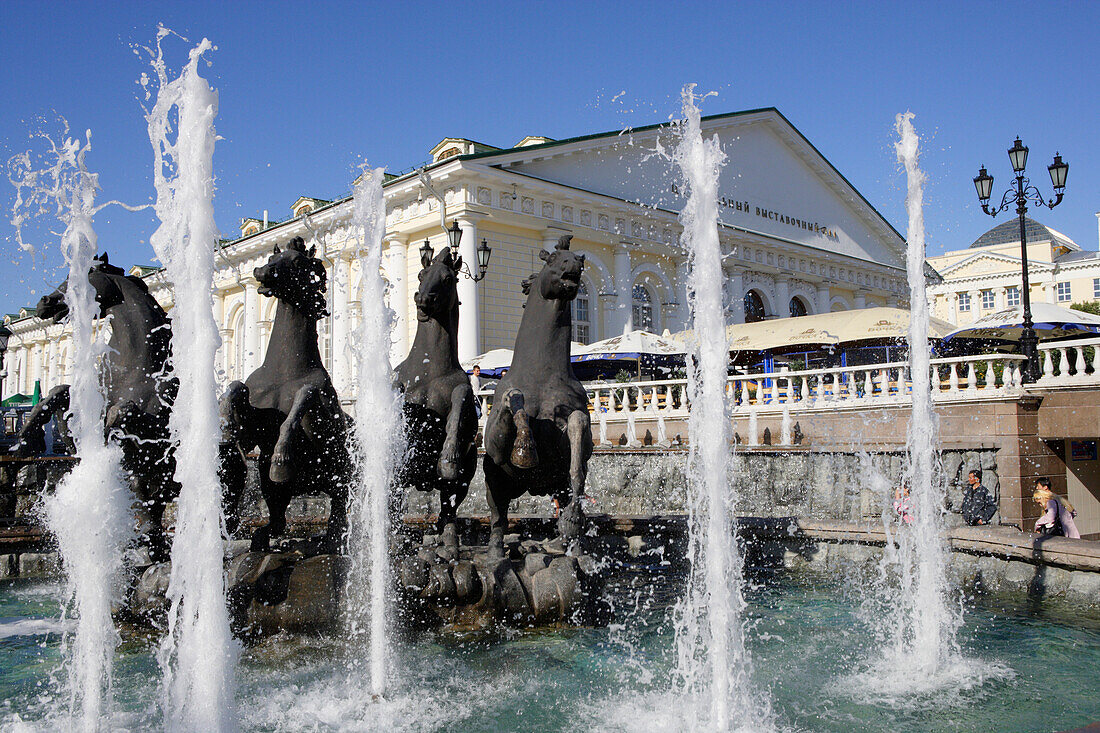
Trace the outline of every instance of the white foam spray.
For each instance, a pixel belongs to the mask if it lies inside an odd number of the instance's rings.
[[[695,707],[683,715],[697,728],[720,731],[769,728],[770,710],[753,688],[750,656],[745,646],[743,619],[744,608],[742,559],[734,537],[733,510],[736,492],[731,449],[732,430],[726,387],[729,346],[724,323],[722,257],[718,231],[718,175],[725,158],[717,136],[704,141],[693,84],[684,88],[682,137],[674,156],[683,177],[687,200],[681,215],[684,245],[690,257],[688,295],[697,342],[696,367],[689,370],[689,388],[691,392],[689,479],[693,488],[690,510],[689,556],[691,571],[686,595],[677,609],[677,671],[683,698]]]
[[[128,514],[132,499],[120,471],[122,452],[115,440],[105,440],[103,427],[105,404],[96,363],[106,345],[93,334],[99,310],[88,276],[98,245],[93,223],[98,177],[87,169],[84,159],[91,148],[90,131],[83,142],[66,136],[59,146],[49,138],[48,167],[34,171],[29,152],[12,161],[18,176],[11,178],[19,190],[16,207],[32,214],[52,209],[64,226],[59,242],[69,269],[65,296],[73,342],[73,369],[70,387],[70,430],[80,460],[45,504],[48,525],[57,540],[66,573],[70,609],[76,617],[74,626],[67,625],[65,652],[69,691],[69,727],[74,730],[94,731],[111,729],[113,659],[119,639],[110,610],[119,597],[124,550],[133,533]],[[17,229],[27,220],[16,212]]]
[[[353,227],[361,233],[360,263],[362,312],[359,339],[355,431],[356,437],[357,481],[349,497],[349,552],[351,563],[347,584],[345,616],[353,653],[365,651],[371,695],[380,696],[386,693],[391,671],[389,631],[391,614],[389,554],[390,529],[389,494],[397,459],[403,450],[403,424],[399,393],[393,388],[389,360],[393,315],[385,301],[385,285],[381,272],[385,227],[385,203],[382,189],[383,169],[365,169],[353,191]]]
[[[221,508],[222,491],[217,473],[219,428],[215,355],[221,341],[213,315],[212,293],[217,232],[213,210],[214,181],[213,160],[218,95],[199,74],[199,63],[213,45],[205,39],[189,52],[189,60],[178,77],[170,80],[160,43],[169,32],[161,27],[152,64],[158,82],[155,102],[147,114],[148,132],[154,151],[155,211],[161,222],[150,241],[174,289],[173,348],[173,367],[180,387],[169,425],[176,443],[176,478],[181,487],[171,561],[169,628],[158,655],[164,677],[165,728],[174,731],[225,731],[235,729],[235,668],[238,649],[231,635],[227,611],[223,561],[224,521]]]
[[[907,173],[907,268],[912,312],[908,334],[912,391],[912,413],[908,428],[905,476],[877,481],[881,488],[891,483],[884,496],[883,525],[888,537],[877,580],[866,588],[862,614],[872,631],[875,643],[861,669],[841,681],[851,696],[862,702],[904,709],[961,704],[963,692],[992,678],[1011,677],[1013,671],[998,663],[963,656],[956,639],[962,619],[960,610],[950,601],[946,571],[948,549],[944,543],[943,482],[936,451],[938,427],[932,404],[930,350],[928,339],[929,311],[924,278],[925,240],[923,217],[923,188],[926,178],[919,168],[919,140],[912,123],[912,112],[897,115],[897,157]],[[900,479],[909,487],[912,524],[896,524],[892,493]]]

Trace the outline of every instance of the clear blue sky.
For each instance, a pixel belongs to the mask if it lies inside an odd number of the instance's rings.
[[[446,136],[461,136],[505,147],[532,133],[559,138],[664,121],[678,110],[679,88],[688,81],[719,93],[703,107],[708,114],[775,105],[901,232],[905,232],[904,182],[893,153],[895,113],[912,109],[922,142],[930,252],[964,246],[995,223],[978,209],[971,181],[980,162],[989,165],[998,198],[1011,173],[1005,151],[1018,133],[1030,147],[1032,181],[1049,194],[1046,166],[1057,148],[1071,165],[1065,203],[1035,216],[1088,249],[1096,249],[1100,178],[1096,125],[1100,115],[1096,34],[1100,19],[1100,3],[970,2],[931,3],[557,2],[338,3],[238,2],[43,3],[7,1],[0,5],[0,156],[24,150],[41,116],[64,115],[75,129],[94,131],[90,167],[100,173],[103,197],[139,203],[151,200],[151,156],[136,81],[148,67],[130,48],[152,43],[158,21],[195,42],[206,36],[217,45],[206,73],[219,91],[217,222],[226,236],[236,235],[239,219],[269,209],[273,218],[285,218],[298,195],[332,198],[346,194],[361,159],[397,172],[424,161],[431,146]],[[119,265],[150,263],[151,215],[104,210],[96,221],[101,243]],[[58,271],[30,270],[3,216],[0,312],[33,302]],[[187,45],[172,40],[166,46],[178,70]],[[5,182],[0,206],[9,209],[14,192]]]

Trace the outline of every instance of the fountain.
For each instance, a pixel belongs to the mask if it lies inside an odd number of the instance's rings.
[[[279,306],[263,365],[216,400],[214,373],[212,163],[217,96],[197,72],[210,43],[198,43],[178,78],[170,78],[159,46],[153,63],[158,89],[147,118],[156,157],[158,230],[151,241],[174,288],[173,341],[158,305],[133,323],[101,301],[106,284],[141,289],[94,249],[95,177],[83,165],[89,144],[70,141],[57,150],[60,183],[47,191],[60,205],[70,277],[65,288],[43,299],[47,316],[66,303],[80,349],[71,389],[48,398],[34,425],[70,404],[80,461],[48,502],[48,520],[61,548],[70,585],[60,603],[53,584],[0,580],[0,728],[20,730],[62,726],[92,730],[450,729],[813,730],[1049,727],[1048,699],[1064,700],[1068,724],[1086,723],[1100,697],[1100,622],[1054,602],[1041,609],[979,595],[967,615],[955,611],[941,508],[943,486],[930,390],[920,173],[911,115],[898,116],[898,157],[909,173],[909,279],[914,307],[910,331],[913,410],[906,454],[884,456],[863,445],[811,462],[798,400],[779,412],[759,401],[733,416],[723,302],[718,178],[726,157],[716,138],[706,139],[694,87],[685,87],[675,158],[687,197],[681,216],[695,344],[688,366],[690,411],[665,419],[673,393],[625,386],[621,413],[592,412],[568,362],[571,309],[586,263],[568,234],[541,252],[541,269],[523,282],[527,298],[512,367],[495,394],[484,434],[485,462],[477,473],[472,391],[457,361],[458,289],[464,264],[449,250],[422,255],[415,340],[409,361],[390,371],[391,314],[381,267],[387,214],[381,169],[363,169],[344,217],[327,219],[359,242],[360,312],[355,418],[344,414],[317,345],[328,281],[321,257],[299,237],[284,239],[253,274]],[[144,414],[97,391],[93,320],[111,315],[112,337],[159,334],[156,354],[187,354],[173,363],[177,384],[143,365],[133,370],[161,391],[179,461],[152,440],[175,472],[153,504],[155,518],[179,489],[171,566],[155,557],[164,535],[147,526],[133,545],[127,481],[139,488],[146,473],[121,473],[127,444],[147,440],[120,429]],[[855,521],[872,514],[903,464],[912,493],[913,526],[886,524],[882,563]],[[308,493],[329,494],[326,530],[316,536],[287,518]],[[625,425],[629,444],[649,422],[663,451],[620,451],[609,446],[609,419]],[[644,475],[655,484],[633,496],[645,513],[625,510],[614,490]],[[836,543],[807,525],[829,519],[865,541]],[[438,521],[407,508],[425,505],[415,488],[439,493]],[[119,647],[112,607],[118,620],[146,626]],[[687,417],[688,450],[681,453],[667,439]],[[134,355],[114,346],[102,369],[117,370]],[[734,419],[748,422],[745,446],[767,450],[734,449]],[[851,582],[873,566],[881,579],[873,589]],[[252,521],[260,494],[268,509],[267,525]],[[157,654],[144,638],[159,626],[165,631]],[[734,519],[766,502],[775,514]],[[58,647],[52,635],[71,629],[72,646]],[[593,415],[604,450],[593,456]],[[471,490],[487,484],[485,503]],[[104,312],[93,312],[93,287]]]
[[[358,392],[355,428],[358,484],[351,498],[349,553],[352,561],[347,583],[348,604],[345,610],[349,633],[353,643],[368,660],[367,670],[371,695],[381,695],[386,692],[390,661],[388,636],[392,610],[390,600],[390,485],[393,472],[403,448],[403,433],[399,395],[391,386],[389,361],[392,314],[385,304],[385,287],[380,272],[385,224],[385,207],[382,192],[383,169],[365,169],[354,190],[354,222],[361,235],[362,311],[359,341]]]
[[[682,138],[674,156],[684,180],[687,200],[681,216],[684,229],[683,242],[690,256],[689,292],[698,360],[689,380],[692,403],[691,424],[690,483],[695,488],[690,509],[688,558],[692,564],[687,593],[680,606],[677,623],[677,672],[685,695],[696,704],[693,712],[703,728],[714,730],[767,728],[770,713],[756,693],[751,677],[751,658],[745,645],[742,559],[734,538],[732,518],[738,480],[732,471],[730,449],[732,431],[726,399],[727,364],[729,351],[722,301],[722,253],[718,235],[718,176],[725,159],[717,138],[704,141],[693,84],[683,90]]]
[[[211,290],[218,233],[213,214],[213,154],[216,137],[213,121],[217,111],[217,95],[199,74],[198,64],[213,45],[205,39],[193,49],[179,77],[170,80],[160,43],[169,33],[163,27],[159,29],[153,67],[157,81],[156,98],[146,117],[154,153],[155,211],[161,223],[149,241],[164,265],[175,294],[174,329],[177,354],[186,354],[188,358],[173,360],[173,370],[179,381],[177,406],[170,419],[173,440],[178,443],[176,476],[180,489],[168,595],[171,604],[168,627],[158,658],[163,672],[165,724],[169,730],[225,731],[234,729],[236,644],[230,632],[222,558],[224,533],[218,465],[220,428],[216,389],[215,356],[220,340],[213,316]]]
[[[113,706],[111,686],[116,648],[120,640],[112,616],[112,608],[120,599],[124,550],[130,539],[129,508],[132,501],[121,474],[122,449],[111,434],[104,440],[105,399],[101,389],[96,363],[105,351],[104,344],[94,337],[94,322],[100,315],[96,292],[89,279],[98,245],[93,223],[98,180],[84,162],[91,148],[90,131],[84,142],[66,137],[60,146],[48,139],[52,161],[45,170],[32,171],[29,153],[23,159],[17,179],[19,210],[54,210],[65,227],[59,240],[69,271],[62,301],[73,329],[74,353],[73,379],[63,401],[72,407],[69,428],[80,462],[67,474],[47,503],[46,516],[63,558],[76,627],[68,643],[69,728],[95,732],[110,724]],[[51,308],[54,298],[43,298]],[[89,524],[101,531],[87,532]]]

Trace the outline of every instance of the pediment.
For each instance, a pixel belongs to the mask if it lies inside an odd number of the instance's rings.
[[[704,118],[703,131],[706,138],[717,136],[728,159],[720,171],[719,216],[723,224],[851,257],[904,268],[904,240],[813,146],[775,109]],[[668,126],[655,126],[615,135],[599,135],[505,151],[485,159],[486,164],[587,191],[674,211],[681,211],[685,202],[678,172],[669,155],[676,143],[675,134]]]
[[[964,259],[951,266],[940,270],[945,279],[957,279],[976,276],[1019,272],[1020,258],[992,252],[983,252]],[[1029,263],[1029,270],[1039,270],[1046,269],[1050,266],[1043,263]]]

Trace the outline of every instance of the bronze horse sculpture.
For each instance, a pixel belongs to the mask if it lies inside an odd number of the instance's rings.
[[[394,369],[396,383],[404,394],[403,409],[408,448],[395,478],[396,486],[409,486],[422,491],[439,490],[440,510],[437,527],[446,547],[457,548],[455,520],[458,507],[467,495],[470,481],[476,470],[476,447],[477,419],[472,388],[468,376],[459,364],[457,353],[457,335],[459,312],[457,284],[462,262],[461,257],[453,258],[450,249],[445,249],[433,259],[428,254],[423,255],[418,290],[414,296],[418,325],[409,356]]]
[[[571,324],[571,302],[577,295],[585,255],[569,251],[571,235],[561,237],[553,252],[539,252],[545,263],[541,271],[523,281],[523,290],[528,297],[516,340],[511,367],[498,385],[486,425],[484,469],[491,518],[490,555],[502,558],[509,502],[527,492],[533,495],[553,495],[559,505],[558,532],[574,552],[583,524],[582,500],[588,461],[593,450],[587,393],[572,371],[570,360]]]
[[[175,460],[168,422],[178,388],[178,381],[170,376],[171,338],[170,319],[150,293],[144,281],[109,263],[105,252],[94,260],[89,276],[99,308],[99,319],[109,318],[111,332],[107,353],[102,363],[101,376],[106,398],[105,430],[117,438],[123,452],[123,470],[138,501],[137,508],[142,535],[147,539],[153,559],[168,559],[168,542],[162,523],[165,506],[180,490],[174,479]],[[62,420],[69,407],[69,384],[56,387],[31,411],[12,451],[21,456],[45,451],[44,428],[53,416]],[[39,318],[57,323],[69,314],[65,301],[66,283],[58,288],[40,299],[36,313]]]
[[[269,522],[255,531],[251,543],[253,551],[267,551],[271,537],[285,532],[287,507],[294,496],[314,492],[327,493],[331,499],[330,519],[320,547],[325,551],[336,552],[346,530],[348,489],[353,469],[348,440],[350,426],[321,358],[317,341],[317,321],[327,315],[325,299],[326,275],[322,262],[315,257],[315,246],[306,251],[303,240],[296,236],[283,251],[276,245],[267,264],[254,270],[260,294],[277,298],[278,304],[264,363],[243,381],[232,382],[219,402],[223,426],[221,468],[231,532],[239,522],[239,503],[245,484],[245,455],[258,447],[260,489],[269,511]]]

